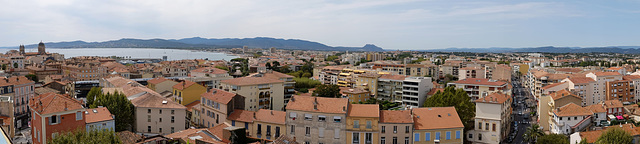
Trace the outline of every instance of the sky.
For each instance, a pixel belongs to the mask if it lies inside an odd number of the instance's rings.
[[[640,0],[610,0],[606,1],[580,0],[547,1],[543,0],[472,0],[468,1],[456,0],[175,0],[118,0],[98,1],[76,0],[0,0],[0,46],[16,46],[20,44],[34,44],[41,41],[53,42],[83,40],[89,42],[115,40],[123,38],[150,39],[154,38],[175,39],[195,37],[212,38],[242,38],[265,37],[308,40],[322,43],[331,46],[363,46],[367,44],[374,44],[385,49],[418,50],[456,47],[461,48],[567,46],[575,47],[616,46],[640,46]]]

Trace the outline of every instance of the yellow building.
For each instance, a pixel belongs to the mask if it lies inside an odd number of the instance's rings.
[[[362,143],[379,144],[379,136],[378,125],[380,114],[379,109],[379,105],[375,104],[349,104],[349,109],[347,115],[346,128],[346,132],[347,136],[346,139],[346,143]]]
[[[178,102],[179,104],[186,105],[197,100],[200,100],[200,95],[206,92],[206,88],[203,86],[191,81],[186,80],[184,81],[179,83],[173,86],[173,97],[174,101]]]
[[[453,144],[462,144],[464,139],[463,134],[464,126],[459,117],[454,107],[426,107],[422,108],[416,108],[412,109],[413,113],[414,125],[414,133],[413,140],[409,140],[409,137],[405,138],[404,142],[413,141],[414,144],[432,144],[436,143]]]
[[[356,84],[355,88],[362,88],[371,92],[370,94],[375,96],[376,95],[377,95],[378,82],[378,78],[382,75],[374,73],[364,73],[366,74],[362,74],[357,77],[355,82]]]
[[[251,133],[251,135],[257,138],[261,139],[270,140],[274,140],[284,134],[286,134],[285,120],[286,118],[286,112],[282,111],[269,110],[263,109],[259,109],[255,114],[255,119],[253,125],[254,129]]]
[[[349,103],[351,103],[355,102],[355,103],[359,102],[363,102],[371,98],[370,96],[370,92],[361,88],[350,88],[343,87],[339,88],[341,89],[340,93],[342,94],[342,98],[347,98],[349,99]]]

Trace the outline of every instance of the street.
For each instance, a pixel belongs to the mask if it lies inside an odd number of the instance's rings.
[[[31,133],[31,128],[25,128],[27,129],[19,130],[15,133],[15,136],[13,140],[13,143],[18,144],[22,144],[33,143],[31,142],[31,138],[30,131]]]
[[[512,127],[510,135],[506,139],[506,143],[524,144],[527,143],[524,139],[524,135],[527,129],[534,121],[535,117],[531,117],[531,112],[536,110],[529,108],[531,106],[535,108],[537,105],[533,96],[527,89],[522,86],[522,84],[518,78],[512,80],[514,96],[513,97],[513,102],[512,107],[513,109],[512,118],[513,123],[511,125]]]

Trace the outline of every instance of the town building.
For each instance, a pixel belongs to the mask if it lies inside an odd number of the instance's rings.
[[[474,78],[485,79],[487,74],[485,68],[483,67],[463,67],[465,68],[460,68],[459,71],[458,78],[461,79]]]
[[[471,100],[476,100],[489,95],[493,93],[499,92],[506,93],[511,93],[510,87],[508,83],[507,82],[488,79],[470,78],[466,78],[468,79],[464,79],[448,83],[449,86],[454,86],[457,88],[464,89],[471,98]]]
[[[604,107],[607,112],[606,114],[609,115],[620,116],[624,115],[624,107],[622,103],[618,100],[608,100],[598,103],[600,104]]]
[[[226,80],[221,81],[221,85],[223,90],[238,94],[245,97],[245,106],[244,110],[256,111],[259,109],[283,110],[284,106],[284,85],[285,81],[268,77],[251,76],[249,77],[242,77]]]
[[[591,123],[591,117],[593,116],[593,112],[578,105],[573,103],[569,103],[553,111],[553,116],[550,123],[550,132],[556,134],[561,134],[568,135],[577,132],[582,131],[588,127]]]
[[[173,86],[174,86],[179,83],[172,80],[162,77],[158,77],[147,81],[147,87],[152,90],[156,92],[161,94],[166,93],[173,93]]]
[[[427,98],[426,95],[433,87],[432,79],[429,77],[407,77],[403,82],[403,90],[402,88],[403,96],[402,94],[403,99],[402,100],[404,105],[414,107],[418,107],[422,106],[422,105]]]
[[[606,91],[605,94],[605,100],[618,100],[622,102],[626,102],[630,103],[636,101],[635,96],[635,88],[634,84],[632,80],[617,80],[615,81],[609,81],[605,82]]]
[[[346,98],[349,99],[349,102],[352,103],[364,102],[371,98],[370,92],[362,88],[345,88],[341,87],[340,89],[341,89],[340,93],[342,94],[342,98]]]
[[[178,104],[186,105],[200,99],[200,95],[206,92],[208,90],[203,86],[201,85],[191,81],[185,80],[173,86],[173,97],[174,101],[180,103]]]
[[[251,135],[257,137],[255,138],[270,140],[274,140],[282,135],[286,134],[286,127],[285,123],[286,119],[286,112],[273,110],[259,109],[255,114],[255,118],[253,126],[255,130],[251,131]]]
[[[231,113],[236,109],[244,109],[244,97],[238,95],[234,93],[229,92],[218,89],[211,89],[209,92],[201,94],[200,119],[195,121],[199,125],[203,127],[213,127],[223,123],[227,120],[227,116]]]
[[[459,117],[454,107],[427,107],[423,108],[416,108],[412,109],[414,125],[413,138],[413,144],[424,144],[447,143],[455,143],[462,144],[464,139],[463,132],[464,126]],[[411,141],[405,137],[403,141],[407,143]],[[484,138],[481,134],[477,135],[478,139]],[[474,138],[476,136],[470,136],[470,139]]]
[[[568,89],[574,94],[583,99],[581,105],[583,106],[596,104],[603,99],[599,99],[599,97],[595,97],[596,93],[595,89],[596,82],[592,78],[584,77],[575,77],[571,78],[567,78],[562,81],[562,82],[566,82],[568,85]]]
[[[379,136],[380,144],[393,143],[399,144],[405,139],[413,140],[412,135],[413,137],[413,118],[411,110],[380,110],[379,132]]]
[[[231,112],[228,116],[225,122],[226,123],[231,124],[231,126],[239,128],[244,128],[246,135],[250,137],[256,137],[250,132],[254,131],[254,122],[256,118],[255,116],[255,112],[253,111],[244,110],[240,109],[236,109]]]
[[[33,97],[29,102],[29,107],[32,114],[31,124],[32,128],[31,133],[31,139],[34,144],[43,144],[48,143],[57,136],[80,129],[80,130],[84,130],[86,125],[85,116],[85,109],[81,102],[76,100],[71,97],[54,93],[47,93]]]
[[[86,129],[88,132],[92,130],[104,130],[115,131],[115,115],[112,115],[109,110],[105,107],[98,107],[100,108],[87,109],[85,112],[85,116],[86,116],[85,120],[86,124]]]
[[[287,117],[286,120],[286,124],[287,128],[286,135],[295,137],[297,142],[302,143],[344,143],[347,141],[346,134],[346,117],[349,103],[347,99],[339,98],[307,97],[309,96],[293,96],[286,108]]]
[[[493,93],[486,97],[475,100],[476,106],[476,115],[474,119],[475,128],[467,133],[472,137],[469,137],[468,140],[474,143],[500,143],[507,137],[510,132],[511,126],[511,114],[512,110],[511,106],[512,100],[510,96],[505,94],[499,93]],[[473,139],[473,135],[478,136]]]
[[[220,86],[220,82],[223,80],[232,79],[233,77],[228,74],[228,71],[212,67],[205,67],[196,69],[190,71],[189,77],[185,78],[185,80],[187,80],[192,81],[204,86],[208,89],[215,88],[219,88]]]
[[[379,104],[349,104],[347,115],[346,130],[346,137],[347,143],[362,143],[369,144],[378,143],[379,133],[379,117],[380,119]]]
[[[403,75],[397,75],[385,74],[380,76],[377,83],[378,83],[377,90],[378,90],[377,95],[377,99],[382,100],[386,100],[398,103],[402,103],[403,87],[403,81],[408,77]]]
[[[538,112],[537,110],[539,120],[539,124],[544,131],[548,131],[551,130],[551,123],[553,123],[554,112],[558,107],[566,105],[572,103],[578,105],[582,102],[581,98],[575,95],[564,89],[551,93],[548,95],[543,95],[540,99],[538,106]]]
[[[355,88],[361,88],[370,91],[370,94],[373,96],[377,96],[378,94],[378,78],[382,77],[381,76],[380,74],[372,73],[363,73],[365,74],[361,74],[356,78],[355,83]]]
[[[131,100],[131,102],[135,107],[135,112],[136,116],[134,126],[135,124],[135,131],[142,135],[147,136],[164,135],[172,133],[186,129],[188,125],[186,119],[186,107],[178,103],[155,94],[145,93]]]

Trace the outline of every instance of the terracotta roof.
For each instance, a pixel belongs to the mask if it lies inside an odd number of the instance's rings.
[[[227,83],[233,85],[239,86],[250,85],[266,84],[273,83],[277,83],[284,82],[284,81],[276,79],[261,77],[239,77],[241,78],[237,78],[225,80],[220,81],[223,83]]]
[[[417,130],[437,129],[460,128],[465,128],[459,117],[455,108],[453,107],[425,107],[423,108],[416,108],[412,109],[414,116],[413,115],[414,127]]]
[[[477,67],[463,67],[465,68],[460,68],[460,70],[481,70],[485,68]]]
[[[197,83],[188,80],[184,80],[184,81],[174,85],[173,88],[180,90],[184,90],[184,89],[189,87]]]
[[[575,84],[585,84],[587,83],[594,82],[596,81],[591,78],[587,77],[573,77],[568,79]]]
[[[228,104],[233,98],[233,97],[237,95],[238,94],[233,93],[218,89],[212,88],[210,91],[205,93],[201,94],[201,97],[220,103],[224,104]]]
[[[506,102],[510,99],[510,96],[497,92],[496,92],[482,98],[477,99],[475,102],[478,103],[491,103],[502,104]]]
[[[373,73],[363,73],[365,74],[360,74],[359,77],[365,77],[374,78],[378,78],[382,75],[379,74]]]
[[[555,87],[566,83],[567,82],[559,82],[561,83],[556,83],[552,84],[542,87],[542,89],[547,89]]]
[[[413,123],[413,119],[412,117],[411,110],[381,110],[380,113],[380,123]]]
[[[159,78],[155,78],[147,81],[149,83],[154,84],[158,84],[165,81],[170,80],[163,77],[157,77]]]
[[[584,108],[573,103],[569,103],[555,110],[554,111],[555,115],[564,117],[569,116],[580,116],[593,115],[593,112]]]
[[[173,101],[160,96],[147,93],[131,100],[132,104],[136,107],[151,108],[164,108],[181,109],[185,109],[186,111],[186,107]]]
[[[228,73],[228,71],[212,67],[202,67],[204,68],[200,68],[192,70],[191,72],[205,73],[212,74],[223,74]]]
[[[612,108],[623,107],[623,104],[618,100],[606,100],[608,101],[600,102],[600,104],[603,104],[604,102],[604,107],[607,108]]]
[[[464,84],[481,85],[500,86],[507,84],[506,82],[502,81],[497,81],[488,79],[476,78],[468,78],[461,80],[452,82],[450,83],[459,84]]]
[[[367,93],[370,91],[365,90],[362,88],[348,88],[344,87],[346,88],[341,87],[340,89],[341,89],[340,93],[345,94],[345,93],[348,94],[356,94]]]
[[[444,90],[444,88],[433,88],[425,95],[433,95],[437,93],[439,91],[443,92]]]
[[[555,70],[557,71],[561,71],[566,72],[577,73],[583,71],[582,69],[578,68],[559,68]]]
[[[88,123],[100,122],[103,121],[114,120],[113,116],[110,112],[106,107],[100,107],[102,108],[87,109],[86,113],[85,114],[86,117],[85,122]]]
[[[36,88],[34,89],[34,93],[38,95],[48,93],[60,93],[59,91],[48,87],[39,87],[41,88]]]
[[[188,129],[180,131],[167,135],[166,136],[167,138],[176,139],[181,139],[184,141],[196,141],[193,139],[196,139],[203,143],[224,144],[228,143],[223,141],[225,140],[222,137],[222,135],[218,135],[213,132],[212,132],[210,128],[202,128],[200,129]],[[223,125],[225,124],[221,124],[219,125]]]
[[[349,106],[347,116],[354,117],[380,117],[379,106],[378,104],[349,104]]]
[[[379,79],[383,79],[396,80],[401,80],[401,81],[406,79],[406,78],[410,76],[400,75],[394,75],[388,74],[384,74],[380,76]]]
[[[554,100],[558,100],[558,99],[570,96],[572,96],[579,99],[583,99],[571,93],[565,89],[563,89],[554,93],[549,94],[552,98]]]
[[[595,72],[594,74],[597,76],[616,76],[621,75],[620,73],[616,72]]]
[[[624,68],[621,67],[611,67],[606,70],[620,70]]]
[[[84,111],[84,107],[83,107],[82,103],[68,96],[54,93],[46,93],[33,97],[29,102],[29,107],[34,110],[41,115],[45,115],[45,114],[61,112],[68,111],[75,111],[80,110]]]
[[[255,120],[254,113],[256,112],[250,111],[239,109],[235,109],[227,118],[228,120],[232,120],[246,122],[252,122]]]
[[[144,139],[144,136],[136,134],[130,131],[120,131],[122,132],[117,132],[116,134],[124,144],[131,144],[136,143]]]
[[[606,111],[602,105],[600,104],[592,104],[594,105],[585,106],[584,108],[591,111],[591,112],[596,113],[602,113],[606,112]]]
[[[199,105],[201,103],[200,100],[195,100],[197,101],[194,101],[190,103],[185,106],[187,109],[187,111],[191,111],[194,107]]]
[[[284,125],[285,124],[286,116],[286,112],[282,111],[269,110],[265,109],[259,109],[255,114],[256,118],[254,119],[257,121],[265,122],[269,123],[280,124]]]
[[[640,75],[626,75],[622,77],[624,78],[622,79],[627,80],[631,80],[640,79]]]
[[[331,113],[342,113],[342,114],[346,113],[346,111],[348,104],[348,99],[342,98],[333,98],[315,97],[295,96],[294,95],[286,106],[287,111],[288,110],[294,110],[314,112]],[[314,102],[315,104],[317,100],[317,109],[314,109]]]

